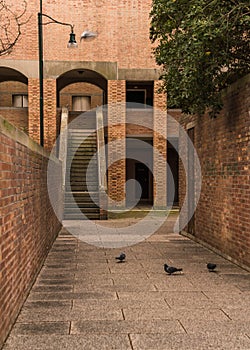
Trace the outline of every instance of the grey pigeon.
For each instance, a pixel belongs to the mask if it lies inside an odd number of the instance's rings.
[[[217,265],[213,263],[208,263],[207,266],[207,270],[208,268],[209,272],[213,272],[215,269]]]
[[[182,271],[182,268],[178,268],[171,266],[166,265],[168,264],[164,264],[164,271],[170,275],[176,272]]]
[[[125,258],[126,258],[126,254],[125,253],[121,253],[120,255],[115,258],[118,260],[120,261],[118,262],[124,262]]]

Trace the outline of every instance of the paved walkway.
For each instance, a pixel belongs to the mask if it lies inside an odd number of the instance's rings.
[[[122,249],[98,248],[83,242],[72,235],[64,228],[55,242],[31,292],[3,349],[8,350],[69,350],[88,349],[105,350],[118,349],[139,350],[148,349],[152,350],[223,349],[250,349],[250,273],[244,270],[188,239],[171,232],[175,217],[171,216],[165,224],[152,236],[142,242],[124,249],[127,256],[126,263],[118,263],[114,258]],[[162,267],[165,262],[183,268],[183,272],[175,275],[167,276]],[[132,218],[102,223],[106,227],[133,224]],[[206,262],[214,262],[218,264],[217,272],[207,272]]]

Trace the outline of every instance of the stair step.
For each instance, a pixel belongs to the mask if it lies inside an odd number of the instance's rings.
[[[97,137],[95,128],[96,114],[95,112],[87,113],[87,112],[79,116],[81,113],[70,116],[71,120],[75,117],[77,118],[72,122],[68,131],[68,144],[67,151],[65,195],[64,200],[64,218],[73,220],[76,219],[84,219],[79,213],[79,209],[90,219],[100,219],[100,209],[98,205],[99,201],[98,184],[97,149]],[[87,171],[90,176],[90,181],[88,177],[88,185],[86,182],[86,177]],[[93,197],[94,201],[91,199],[90,192]]]
[[[82,212],[87,213],[91,213],[98,214],[99,212],[99,207],[94,207],[92,208],[88,207],[86,208],[77,208],[78,210],[80,209]],[[74,215],[76,207],[75,209],[75,207],[73,208],[67,208],[65,211],[66,214],[69,214],[73,213]]]
[[[77,208],[84,209],[84,208],[89,209],[87,208],[91,209],[95,208],[99,210],[99,205],[94,203],[95,202],[88,202],[84,203],[80,202],[79,203],[74,202],[70,203],[66,202],[65,205],[65,212],[69,209],[73,209]]]
[[[88,169],[88,173],[90,171],[96,172],[97,174],[97,170],[96,168],[92,163],[90,167],[89,163],[87,164],[71,164],[71,166],[68,165],[66,168],[67,171],[73,173],[71,172],[76,172],[77,174],[78,170],[80,172],[86,172]]]
[[[87,217],[86,218],[82,215],[78,214],[64,214],[64,220],[98,220],[100,219],[100,215],[99,214],[95,214],[91,213],[93,214],[86,214],[88,215],[83,214]]]

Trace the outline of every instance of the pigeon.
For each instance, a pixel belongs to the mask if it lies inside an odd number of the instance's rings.
[[[125,258],[126,258],[126,254],[125,253],[121,253],[120,255],[115,258],[118,260],[120,261],[118,262],[124,262]]]
[[[176,272],[182,271],[182,268],[178,268],[170,266],[169,266],[166,264],[164,264],[164,271],[170,275]]]
[[[97,35],[97,33],[92,32],[88,30],[86,30],[81,34],[80,41],[84,39],[92,39],[96,37]]]
[[[207,266],[207,270],[208,268],[209,272],[213,272],[215,269],[217,265],[213,263],[208,263]]]

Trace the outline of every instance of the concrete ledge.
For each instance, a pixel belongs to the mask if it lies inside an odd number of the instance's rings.
[[[27,134],[16,127],[5,119],[0,116],[0,132],[6,136],[12,139],[26,147],[34,152],[35,152],[41,155],[46,158],[51,159],[55,162],[58,163],[60,162],[59,159],[51,154],[28,136]]]

